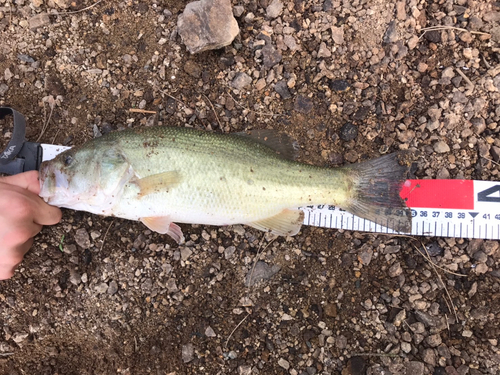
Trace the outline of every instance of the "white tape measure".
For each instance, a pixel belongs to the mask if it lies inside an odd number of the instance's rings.
[[[487,239],[500,240],[500,182],[464,180],[407,180],[402,189],[400,195],[406,202],[412,213],[412,235]],[[327,205],[315,207],[303,207],[305,214],[304,224],[321,227],[380,233],[398,233],[390,229],[365,219],[360,218],[336,207]]]

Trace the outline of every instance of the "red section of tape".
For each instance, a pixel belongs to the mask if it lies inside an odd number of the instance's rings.
[[[474,209],[474,189],[472,180],[410,180],[406,180],[399,195],[406,201],[408,207],[413,208],[431,208],[454,209]]]

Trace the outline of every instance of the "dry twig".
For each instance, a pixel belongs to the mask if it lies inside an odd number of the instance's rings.
[[[423,31],[422,35],[419,38],[419,39],[423,37],[423,36],[427,31],[446,30],[453,30],[463,32],[468,32],[472,34],[483,35],[487,35],[491,37],[491,34],[477,31],[473,31],[465,29],[452,26],[432,26],[430,27],[423,28],[419,31]]]
[[[268,113],[257,111],[251,110],[250,108],[246,107],[238,102],[231,94],[229,91],[228,94],[233,100],[236,104],[242,108],[260,115],[267,116],[274,116],[274,114],[272,113]]]
[[[222,126],[216,112],[214,107],[212,103],[208,97],[204,94],[202,95],[206,98],[210,105],[215,116],[218,123],[220,129],[221,128],[222,130]]]
[[[108,227],[102,240],[101,249],[100,247],[100,252],[102,252],[104,246],[105,240],[109,231],[111,227],[114,222],[114,220],[112,220]]]
[[[130,107],[129,112],[136,113],[152,114],[156,114],[158,112],[154,111],[141,109],[135,108],[131,108]]]
[[[82,9],[74,11],[62,12],[58,12],[57,15],[67,15],[80,13],[90,9],[96,6],[104,0],[100,0],[95,3]]]
[[[42,127],[42,129],[36,141],[38,143],[42,137],[48,127],[50,121],[55,107],[55,103],[54,102],[50,102],[49,105],[51,109],[49,116],[47,120]],[[46,117],[45,104],[44,105],[44,118]]]
[[[230,339],[234,333],[248,317],[249,315],[250,317],[250,313],[247,313],[247,314],[238,324],[231,332],[227,339],[226,340],[225,344],[225,348],[227,348],[227,345]]]

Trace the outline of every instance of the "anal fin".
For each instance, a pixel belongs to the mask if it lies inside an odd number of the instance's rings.
[[[304,220],[304,212],[300,210],[294,210],[286,209],[276,215],[256,222],[248,223],[246,224],[252,227],[263,231],[270,232],[277,235],[284,236],[294,236],[299,232]]]
[[[141,218],[140,221],[150,229],[161,234],[166,234],[170,236],[173,240],[180,244],[184,243],[185,239],[181,229],[178,225],[172,222],[168,216],[163,217],[149,217]]]

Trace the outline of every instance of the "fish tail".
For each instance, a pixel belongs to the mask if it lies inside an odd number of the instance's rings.
[[[407,177],[410,164],[408,154],[403,152],[398,152],[346,167],[353,182],[353,191],[344,208],[355,215],[369,220],[399,232],[411,232],[411,211],[400,196],[400,192],[403,184]]]

